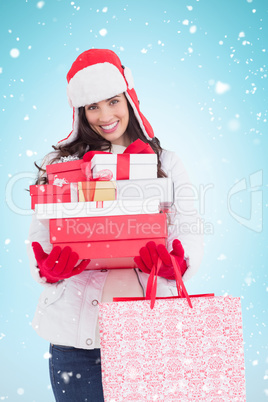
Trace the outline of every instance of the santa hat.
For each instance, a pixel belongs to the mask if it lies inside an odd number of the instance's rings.
[[[122,93],[124,93],[132,108],[139,124],[146,138],[149,140],[154,137],[153,129],[150,124],[141,112],[139,106],[139,102],[134,87],[133,77],[129,68],[122,66],[120,59],[113,51],[105,49],[91,49],[84,52],[76,59],[67,75],[67,79],[68,83],[67,90],[68,99],[70,104],[73,109],[73,129],[66,139],[59,141],[57,145],[66,145],[77,138],[78,128],[78,108],[87,105],[105,100]]]

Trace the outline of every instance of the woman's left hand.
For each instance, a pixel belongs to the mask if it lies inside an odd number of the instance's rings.
[[[174,256],[178,262],[182,277],[187,269],[187,265],[184,256],[184,251],[183,247],[181,243],[177,238],[172,242],[173,250],[169,253],[165,246],[161,244],[157,246],[155,242],[151,241],[146,244],[146,246],[140,249],[140,256],[135,257],[134,260],[139,269],[148,274],[150,274],[152,267],[157,264],[158,257],[162,262],[161,266],[157,275],[165,278],[174,280],[175,278],[174,270],[170,256],[170,254]]]

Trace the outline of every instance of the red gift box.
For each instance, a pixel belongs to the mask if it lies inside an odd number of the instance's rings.
[[[67,184],[62,186],[58,186],[49,184],[43,185],[30,185],[31,204],[31,208],[34,209],[36,204],[58,203],[69,202],[74,202],[78,201],[77,184],[73,183]]]
[[[54,219],[50,220],[50,240],[53,246],[59,245],[60,247],[69,246],[78,253],[80,259],[92,259],[88,269],[112,268],[132,268],[136,266],[132,258],[138,255],[140,248],[150,241],[155,241],[156,244],[166,244],[167,233],[166,214],[159,213],[157,214],[96,217],[78,218]]]
[[[83,164],[83,159],[77,160],[66,162],[47,165],[46,168],[48,179],[49,184],[54,184],[55,180],[59,180],[64,184],[81,181],[87,181],[86,175],[82,172],[81,167],[82,162]]]
[[[57,243],[53,245],[63,247],[68,246],[79,255],[79,259],[92,259],[87,269],[92,270],[96,270],[106,268],[112,269],[113,268],[133,268],[137,267],[133,259],[134,257],[139,255],[139,250],[146,245],[147,242],[154,241],[157,245],[160,244],[166,245],[166,238],[148,238],[144,239],[125,240],[109,241],[86,242],[76,243]]]
[[[52,203],[72,202],[71,201],[71,197],[70,193],[68,194],[61,194],[55,195],[57,194],[53,194],[46,196],[39,197],[37,196],[32,196],[31,199],[31,207],[34,211],[36,203],[37,204]]]

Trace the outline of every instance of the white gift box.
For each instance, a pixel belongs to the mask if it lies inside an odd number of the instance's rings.
[[[157,154],[95,154],[91,161],[91,166],[93,178],[97,178],[101,171],[108,169],[112,174],[111,180],[121,180],[117,173],[117,169],[120,163],[120,158],[129,157],[130,161],[129,170],[129,176],[123,179],[144,179],[157,178]],[[123,168],[124,173],[127,173],[125,168]]]
[[[126,180],[116,180],[116,198],[120,200],[148,200],[159,199],[160,203],[160,208],[169,208],[173,205],[174,201],[174,188],[171,178],[157,178],[153,179],[148,179]]]
[[[147,200],[119,200],[107,201],[81,202],[59,203],[36,204],[35,208],[36,218],[44,223],[50,219],[58,219],[76,217],[101,216],[129,215],[140,214],[154,214],[159,212],[159,200],[153,199],[149,199]]]

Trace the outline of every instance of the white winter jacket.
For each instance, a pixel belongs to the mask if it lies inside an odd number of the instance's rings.
[[[39,242],[47,253],[51,252],[52,246],[49,241],[49,231],[33,216],[29,234],[29,242],[27,249],[30,261],[31,273],[35,280],[44,286],[32,324],[33,327],[40,336],[52,343],[80,348],[89,349],[99,347],[98,332],[98,304],[102,299],[102,292],[108,274],[108,270],[87,270],[78,275],[54,284],[47,283],[40,277],[33,251],[31,245],[33,241]],[[200,264],[203,254],[203,236],[198,232],[199,218],[193,207],[193,191],[183,164],[174,152],[163,150],[161,157],[162,168],[168,176],[172,178],[174,186],[176,213],[170,216],[171,223],[168,229],[168,251],[172,250],[172,241],[177,237],[181,242],[185,251],[185,256],[188,268],[183,277],[184,282],[190,279],[196,272]],[[174,281],[158,277],[157,297],[163,297],[177,295],[177,289]],[[135,268],[135,270],[138,279],[144,293],[147,285],[148,275]]]

